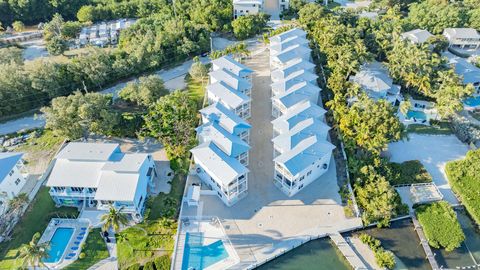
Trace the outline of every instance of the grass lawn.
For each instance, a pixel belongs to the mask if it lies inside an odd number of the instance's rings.
[[[412,124],[408,125],[407,130],[408,133],[426,134],[441,135],[449,135],[454,133],[450,127],[449,123],[445,122],[440,122],[438,125],[434,126],[429,126],[418,124]]]
[[[101,230],[100,228],[96,228],[89,232],[86,242],[85,246],[82,251],[86,256],[82,259],[78,259],[74,262],[65,268],[62,269],[66,270],[74,270],[87,269],[99,261],[109,257],[109,255],[106,244],[101,235],[100,236]]]
[[[406,161],[402,163],[389,163],[390,171],[386,174],[389,174],[387,178],[391,185],[409,184],[420,183],[428,183],[432,182],[432,178],[421,162],[417,160],[412,160],[410,161]]]
[[[15,228],[12,235],[12,240],[6,242],[0,243],[0,269],[14,269],[22,264],[22,260],[16,260],[17,255],[19,249],[22,244],[27,244],[32,238],[34,234],[38,232],[43,233],[50,219],[58,216],[63,217],[75,217],[79,214],[76,208],[64,207],[56,208],[53,201],[50,197],[47,187],[42,187],[27,210],[25,214]]]
[[[426,237],[429,243],[429,245],[435,248],[444,248],[448,251],[454,250],[454,249],[459,247],[464,240],[465,236],[457,218],[456,214],[450,205],[445,201],[441,201],[416,207],[415,212],[419,221],[423,228]]]
[[[172,181],[172,188],[169,194],[161,193],[149,202],[149,213],[147,219],[142,223],[127,229],[117,235],[118,242],[117,247],[119,265],[122,269],[136,263],[143,264],[154,259],[156,257],[172,253],[177,225],[175,221],[178,215],[181,199],[186,181],[186,177],[181,175],[176,175]]]
[[[208,82],[208,78],[204,79],[204,81],[192,79],[188,73],[185,78],[185,80],[187,83],[187,90],[189,94],[189,96],[197,102],[197,105],[200,110],[203,106],[203,102],[205,94],[205,88]]]

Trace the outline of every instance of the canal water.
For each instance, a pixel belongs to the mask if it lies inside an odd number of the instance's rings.
[[[324,238],[311,241],[265,264],[257,268],[261,270],[296,270],[300,269],[305,270],[347,270],[351,269],[347,261],[328,238]]]

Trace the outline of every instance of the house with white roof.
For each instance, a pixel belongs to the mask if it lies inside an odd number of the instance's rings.
[[[276,42],[272,42],[270,45],[270,53],[272,56],[277,54],[285,50],[290,47],[295,45],[299,45],[307,47],[309,46],[309,41],[305,38],[307,37],[299,36],[293,36],[288,38],[281,41]]]
[[[299,58],[302,59],[309,61],[311,58],[311,49],[307,46],[298,44],[289,47],[286,49],[270,57],[270,64],[273,70],[275,68],[280,68],[290,64],[288,63]]]
[[[371,98],[375,100],[385,99],[393,105],[396,105],[401,99],[400,91],[401,87],[399,85],[393,84],[393,79],[389,76],[388,71],[384,65],[375,61],[370,63],[363,65],[358,73],[350,77],[350,81],[357,83],[366,94]],[[356,101],[356,97],[348,101],[351,103]]]
[[[20,194],[21,191],[26,182],[26,180],[22,174],[22,172],[24,169],[24,164],[22,158],[24,153],[8,152],[0,153],[0,216],[7,210],[10,199],[11,200]]]
[[[202,119],[202,123],[207,123],[215,121],[224,129],[230,133],[239,137],[243,140],[248,143],[250,142],[250,132],[251,126],[250,124],[220,103],[216,102],[200,110],[200,112]]]
[[[288,89],[301,82],[306,82],[314,85],[318,85],[316,81],[318,77],[317,75],[311,72],[304,70],[299,70],[294,72],[287,77],[282,80],[280,80],[271,84],[272,94],[272,96],[278,95],[287,91]]]
[[[289,196],[293,196],[305,187],[317,179],[328,170],[333,150],[335,147],[320,135],[312,135],[300,141],[295,143],[291,149],[275,157],[273,161],[275,165],[274,172],[274,184]]]
[[[315,104],[310,101],[306,100],[302,102],[289,109],[286,113],[270,122],[273,124],[273,138],[281,134],[286,133],[297,125],[301,122],[307,119],[312,118],[316,118],[323,121],[326,110]]]
[[[283,80],[284,80],[289,77],[294,75],[295,72],[302,71],[302,70],[306,72],[315,73],[315,65],[309,61],[301,58],[298,58],[291,61],[284,66],[281,67],[271,71],[271,79],[273,83]]]
[[[279,92],[279,94],[272,97],[272,117],[276,118],[286,113],[289,109],[298,104],[306,100],[310,101],[314,104],[318,102],[319,96],[321,89],[317,86],[305,81],[296,84],[291,87],[284,92]]]
[[[219,58],[212,61],[212,71],[223,70],[221,69],[226,70],[238,77],[240,77],[247,80],[247,81],[251,83],[252,78],[253,70],[252,70],[246,66],[235,60],[231,55],[227,55]]]
[[[248,152],[250,149],[250,147],[247,142],[246,142],[239,137],[230,133],[222,127],[220,125],[218,120],[214,120],[203,124],[196,129],[198,140],[200,144],[206,142],[211,141],[228,156],[233,157],[239,161],[243,166],[248,166],[249,157]]]
[[[465,59],[457,56],[449,52],[444,52],[442,55],[448,59],[448,65],[452,66],[455,72],[462,77],[463,83],[464,85],[471,84],[474,86],[476,95],[480,95],[480,68],[469,62]]]
[[[449,42],[449,46],[451,47],[465,49],[478,49],[480,46],[480,35],[475,28],[445,28],[443,34]]]
[[[253,15],[257,14],[262,11],[263,11],[263,0],[233,0],[233,14],[234,19],[236,19],[241,16],[248,15]]]
[[[212,71],[209,73],[210,79],[210,84],[214,84],[218,82],[223,82],[225,83],[235,90],[240,92],[249,97],[251,96],[252,83],[247,80],[247,79],[240,77],[236,75],[230,71],[225,69],[219,69]]]
[[[292,37],[301,37],[306,38],[306,34],[307,34],[305,31],[299,28],[293,28],[289,30],[281,33],[270,38],[270,45],[277,43],[280,43]]]
[[[218,197],[228,206],[230,206],[234,204],[242,198],[247,195],[248,185],[248,175],[249,171],[247,167],[234,157],[229,156],[218,147],[212,140],[204,142],[191,150],[195,165],[195,173],[203,182],[207,184],[210,189],[216,191]]]
[[[57,205],[62,206],[85,207],[108,210],[111,206],[129,215],[133,220],[138,222],[142,220],[148,193],[148,186],[153,186],[153,178],[156,173],[154,161],[151,155],[142,153],[122,153],[118,143],[93,143],[71,142],[57,154],[54,166],[47,180],[46,186],[50,187],[49,193]]]
[[[402,39],[407,40],[408,40],[413,44],[422,44],[426,42],[430,37],[434,37],[433,36],[428,30],[420,29],[415,29],[401,34]]]
[[[212,104],[218,102],[220,103],[230,110],[243,119],[248,119],[251,115],[251,99],[250,97],[235,89],[223,81],[217,81],[216,83],[207,85],[207,97],[209,104]]]

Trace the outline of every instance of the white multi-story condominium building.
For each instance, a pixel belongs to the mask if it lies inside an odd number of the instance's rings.
[[[273,56],[287,49],[292,46],[299,45],[306,47],[310,46],[309,45],[309,41],[305,38],[307,37],[299,36],[293,36],[288,38],[281,41],[275,42],[271,42],[270,45],[270,55]]]
[[[248,119],[251,115],[251,98],[241,92],[236,90],[226,83],[222,81],[215,82],[217,83],[210,84],[206,87],[207,91],[207,97],[210,105],[211,104],[218,102],[225,106],[228,109],[232,111],[237,115],[243,119]]]
[[[196,166],[195,171],[199,178],[213,190],[217,192],[218,197],[228,206],[233,205],[247,194],[248,186],[248,168],[235,158],[228,155],[224,152],[212,141],[206,141],[191,150],[194,160]]]
[[[366,94],[369,97],[375,100],[384,99],[393,105],[395,105],[402,100],[400,93],[401,86],[393,84],[393,79],[389,75],[388,71],[384,65],[375,61],[370,63],[363,65],[358,73],[350,77],[350,81],[357,83]],[[349,99],[350,104],[357,101],[356,97]]]
[[[278,95],[285,92],[292,87],[297,84],[301,82],[306,82],[315,85],[317,85],[317,81],[318,76],[315,74],[305,70],[299,70],[294,72],[284,79],[278,81],[271,84],[272,94],[272,96]]]
[[[231,134],[235,135],[239,137],[243,140],[248,143],[250,142],[250,133],[251,125],[220,103],[216,102],[204,108],[200,111],[202,118],[202,123],[207,123],[215,121],[222,127]]]
[[[239,136],[234,135],[230,133],[222,127],[220,125],[218,120],[214,120],[203,124],[196,129],[198,140],[200,144],[206,142],[211,141],[220,149],[227,155],[236,159],[244,166],[248,166],[249,157],[248,152],[250,148],[247,142],[243,141]]]
[[[321,89],[317,86],[308,82],[299,82],[288,89],[284,92],[281,92],[276,95],[272,97],[272,117],[276,118],[286,113],[289,109],[302,102],[306,100],[310,101],[315,104],[318,102]]]
[[[223,69],[229,71],[235,75],[244,79],[251,83],[252,82],[252,78],[253,70],[233,59],[234,58],[230,55],[226,55],[228,56],[221,57],[212,61],[212,70],[215,71]]]
[[[149,154],[137,153],[133,154],[122,153],[118,144],[112,143],[91,143],[71,142],[57,154],[55,164],[46,184],[50,189],[50,195],[57,205],[80,207],[91,207],[100,210],[108,210],[111,206],[129,215],[137,222],[142,220],[148,193],[148,186],[153,186],[153,179],[156,172],[153,158]]]
[[[299,28],[293,28],[289,30],[274,36],[269,39],[270,43],[270,45],[273,45],[277,43],[280,43],[290,38],[295,37],[299,37],[306,38],[307,33],[303,30]]]
[[[286,65],[284,66],[271,71],[271,79],[273,83],[275,83],[286,79],[292,76],[298,72],[303,71],[311,73],[315,73],[315,65],[309,61],[301,58],[298,58],[291,61]]]
[[[480,95],[480,69],[473,64],[469,62],[465,59],[457,56],[449,52],[445,52],[441,55],[448,59],[448,65],[452,66],[457,74],[461,76],[465,85],[470,84],[474,85],[475,91],[475,95]]]
[[[305,101],[296,105],[290,109],[283,115],[275,119],[271,122],[273,126],[273,138],[281,134],[286,133],[292,129],[301,122],[307,119],[312,118],[316,118],[323,121],[326,111],[322,108],[315,104],[310,101]]]
[[[6,152],[4,153],[0,153],[0,216],[5,213],[8,208],[9,201],[16,197],[21,191],[26,182],[26,181],[22,173],[24,169],[24,164],[22,159],[23,153]]]
[[[449,46],[451,47],[465,49],[478,49],[480,46],[480,35],[476,29],[470,28],[445,28],[443,34],[449,42]]]
[[[233,5],[234,19],[236,19],[241,16],[258,14],[259,12],[263,11],[263,0],[233,0]]]
[[[430,37],[434,37],[433,36],[428,30],[419,29],[415,29],[401,34],[402,39],[408,40],[413,44],[422,44],[426,42]]]
[[[238,91],[244,94],[250,98],[251,94],[252,84],[248,80],[243,78],[236,75],[230,71],[225,69],[218,69],[213,71],[209,72],[210,78],[210,84],[214,84],[218,82],[223,82],[225,83],[237,91]]]
[[[312,135],[298,142],[294,147],[274,158],[274,183],[279,188],[288,196],[292,196],[317,179],[328,170],[331,158],[332,152],[335,147],[320,135]]]
[[[297,44],[299,45],[295,45],[291,46],[284,50],[270,57],[270,64],[272,69],[279,68],[281,68],[290,64],[290,62],[299,58],[309,61],[311,58],[311,49],[307,46]]]

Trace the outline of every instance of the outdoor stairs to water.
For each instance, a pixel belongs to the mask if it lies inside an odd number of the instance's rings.
[[[425,253],[430,264],[432,269],[435,270],[440,269],[432,251],[429,245],[422,228],[417,218],[416,217],[414,212],[411,212],[410,215],[412,219],[414,226],[414,228],[417,233],[420,240]]]
[[[343,237],[340,233],[331,233],[333,234],[329,234],[330,240],[331,239],[350,264],[354,270],[361,270],[368,269],[368,268],[363,262],[359,256],[354,251],[349,244]]]

